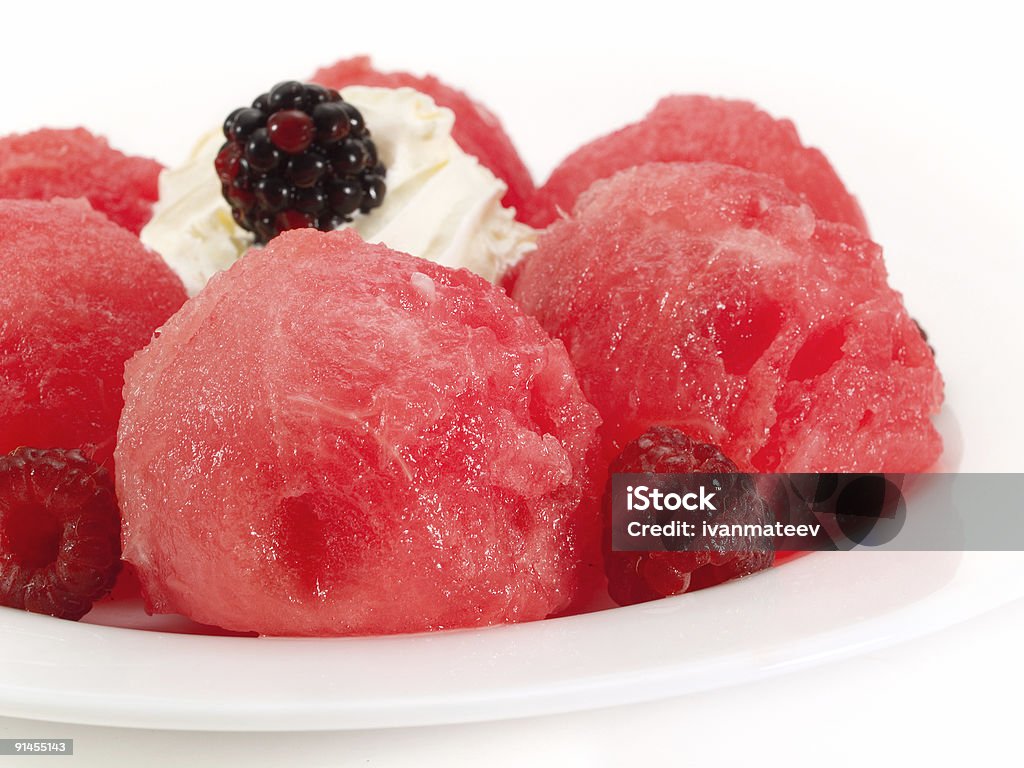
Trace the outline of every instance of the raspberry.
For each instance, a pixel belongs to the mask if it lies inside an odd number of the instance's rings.
[[[604,499],[605,527],[605,566],[611,598],[621,605],[629,605],[708,587],[767,568],[773,563],[772,540],[758,537],[709,542],[694,537],[692,551],[652,552],[615,551],[611,549],[611,485],[610,480]],[[610,467],[609,473],[697,473],[719,475],[723,489],[718,496],[725,502],[715,523],[737,524],[772,523],[770,510],[748,476],[737,474],[739,470],[716,446],[695,441],[679,430],[656,425],[627,445]]]
[[[336,90],[286,80],[256,99],[251,106],[233,110],[224,123],[225,142],[216,158],[215,167],[234,218],[240,226],[255,233],[258,241],[264,244],[284,230],[309,227],[325,231],[336,229],[358,212],[365,214],[381,205],[386,190],[384,165],[378,161],[377,151],[358,109],[343,101]]]
[[[105,470],[75,450],[19,448],[0,458],[0,605],[77,621],[88,612],[95,601],[111,590],[121,566],[120,515],[111,478]]]

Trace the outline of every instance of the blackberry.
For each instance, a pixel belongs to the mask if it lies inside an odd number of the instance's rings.
[[[328,232],[352,220],[356,212],[366,214],[380,206],[386,193],[385,170],[360,111],[342,99],[336,90],[286,80],[255,99],[250,107],[237,108],[226,118],[223,129],[226,141],[217,155],[215,166],[225,199],[230,203],[234,220],[264,244],[284,230],[307,226]]]
[[[773,515],[749,476],[739,474],[738,468],[714,445],[698,442],[675,428],[655,426],[626,446],[609,468],[609,481],[604,500],[605,537],[604,559],[610,597],[621,605],[635,604],[708,587],[767,568],[774,560],[773,542],[770,538],[744,537],[727,541],[708,540],[696,535],[688,551],[658,551],[642,552],[616,551],[611,548],[611,474],[623,473],[687,474],[692,473],[715,475],[720,487],[721,513],[712,522],[734,524],[770,524]]]
[[[112,588],[121,567],[120,515],[109,473],[77,451],[20,448],[5,456],[0,456],[0,605],[77,621],[90,610],[94,601],[105,595]]]
[[[922,339],[927,345],[933,357],[937,356],[934,346],[930,343],[928,334],[920,323],[915,318],[910,318],[916,327]]]

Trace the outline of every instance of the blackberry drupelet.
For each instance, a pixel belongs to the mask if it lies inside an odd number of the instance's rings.
[[[337,91],[317,85],[285,80],[254,100],[252,106],[235,109],[224,122],[225,141],[214,163],[223,191],[238,225],[254,233],[258,242],[264,244],[284,230],[307,227],[325,231],[337,229],[359,212],[365,214],[380,206],[386,192],[385,171],[362,115],[353,105],[343,101]]]
[[[0,456],[0,605],[77,621],[90,610],[94,601],[105,595],[112,587],[121,568],[120,515],[112,481],[108,472],[75,450],[20,448],[5,456]]]

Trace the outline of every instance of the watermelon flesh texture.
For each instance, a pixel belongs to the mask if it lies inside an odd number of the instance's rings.
[[[823,221],[802,198],[773,177],[719,164],[655,164],[628,170],[596,183],[581,197],[571,218],[553,223],[538,246],[503,282],[515,300],[568,348],[583,390],[602,414],[605,463],[652,425],[674,426],[697,440],[716,445],[745,472],[911,472],[927,469],[940,455],[942,442],[930,419],[942,404],[943,384],[932,354],[897,293],[888,286],[881,249],[852,226]]]
[[[158,197],[158,177],[162,167],[156,160],[126,155],[110,147],[106,140],[80,128],[70,129],[43,129],[22,135],[12,135],[0,138],[0,198],[47,200],[55,198],[86,198],[93,208],[137,235],[151,217],[152,207]]]
[[[81,449],[98,463],[110,465],[122,403],[124,361],[147,344],[156,329],[181,306],[187,297],[180,281],[156,254],[145,248],[134,235],[92,210],[84,200],[29,201],[0,199],[0,381],[0,455],[19,447]]]
[[[361,56],[342,60],[319,70],[311,77],[312,81],[338,90],[351,85],[391,88],[410,87],[431,97],[437,105],[451,109],[456,117],[452,135],[457,144],[467,153],[474,156],[497,177],[507,184],[508,189],[502,200],[502,206],[515,208],[520,219],[527,200],[533,196],[535,189],[532,177],[497,117],[484,106],[467,95],[432,76],[419,77],[405,72],[383,72],[375,69],[369,57]]]
[[[567,608],[593,574],[586,573],[579,553],[594,545],[600,525],[588,478],[586,455],[596,445],[597,413],[583,397],[562,344],[552,340],[499,290],[465,270],[452,270],[363,241],[351,231],[328,233],[300,230],[283,234],[214,278],[127,367],[126,400],[117,453],[125,558],[134,564],[154,611],[181,613],[201,623],[271,635],[358,635],[407,632],[541,619]]]
[[[548,226],[561,212],[570,213],[578,197],[594,182],[627,168],[652,162],[695,162],[708,161],[733,165],[778,177],[811,206],[818,218],[851,225],[868,235],[867,224],[856,200],[847,190],[825,156],[816,149],[803,146],[794,126],[789,120],[777,120],[750,103],[695,95],[665,97],[643,120],[584,145],[564,160],[528,204],[524,221],[538,228]]]

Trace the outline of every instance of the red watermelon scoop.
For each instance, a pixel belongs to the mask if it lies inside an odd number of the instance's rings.
[[[777,120],[750,103],[694,95],[665,97],[643,120],[587,144],[563,160],[528,205],[524,221],[536,227],[543,227],[555,220],[559,211],[570,213],[576,200],[595,180],[608,177],[621,170],[650,162],[709,161],[733,165],[779,177],[790,190],[799,194],[821,219],[848,224],[867,234],[867,226],[857,201],[850,195],[824,155],[818,150],[803,145],[793,124],[788,120]]]
[[[853,227],[822,220],[802,198],[775,178],[723,164],[659,164],[640,166],[596,183],[580,199],[571,218],[555,222],[506,283],[517,302],[567,347],[583,389],[602,416],[607,460],[653,425],[673,426],[698,441],[715,444],[743,471],[813,472],[817,471],[908,472],[929,468],[941,451],[942,442],[930,420],[942,402],[942,381],[931,350],[887,279],[881,249]]]
[[[18,447],[81,449],[98,463],[110,463],[122,404],[124,361],[148,342],[156,329],[186,300],[182,283],[156,254],[146,249],[135,236],[93,210],[83,201],[56,200],[52,202],[0,200],[0,361],[0,456]]]
[[[583,397],[562,344],[552,340],[498,289],[466,270],[452,270],[366,242],[350,231],[324,233],[306,229],[284,233],[212,279],[127,366],[126,401],[117,450],[118,488],[124,516],[125,559],[134,564],[153,607],[228,629],[276,635],[341,635],[407,632],[541,619],[565,608],[580,588],[582,537],[593,537],[599,525],[594,504],[580,505],[589,488],[585,458],[596,437],[598,415]]]
[[[137,235],[151,216],[152,207],[158,196],[157,180],[162,167],[156,160],[126,155],[110,147],[105,139],[93,135],[82,128],[63,130],[43,129],[22,135],[11,135],[0,139],[0,198],[48,200],[58,197],[87,199],[93,208]]]
[[[369,57],[362,56],[343,60],[317,71],[311,81],[339,90],[350,85],[392,88],[410,87],[431,97],[437,105],[453,110],[455,121],[452,136],[464,151],[474,156],[495,175],[507,184],[508,190],[501,203],[506,207],[515,208],[520,219],[526,202],[534,194],[534,185],[530,174],[497,117],[484,106],[467,95],[432,76],[419,77],[403,72],[383,72],[374,68]]]

